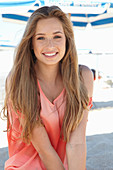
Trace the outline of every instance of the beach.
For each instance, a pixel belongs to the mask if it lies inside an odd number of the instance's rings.
[[[87,165],[87,170],[113,170],[113,88],[107,87],[106,88],[101,85],[101,83],[95,83],[94,86],[93,102],[93,106],[89,113],[87,127],[86,132],[87,152],[87,159],[86,163]],[[6,121],[0,120],[0,170],[4,170],[4,164],[5,162],[8,158],[8,149],[7,136],[6,132],[2,131],[6,129],[7,123]],[[4,91],[5,87],[4,87],[6,75],[8,74],[4,73],[0,74],[0,109],[2,108],[3,104],[3,99],[5,94]]]

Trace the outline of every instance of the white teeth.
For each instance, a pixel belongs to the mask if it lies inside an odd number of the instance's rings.
[[[52,53],[48,54],[44,54],[47,56],[52,56],[56,54],[57,53]]]

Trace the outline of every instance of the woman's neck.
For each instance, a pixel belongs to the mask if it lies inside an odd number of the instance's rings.
[[[55,65],[51,65],[47,66],[43,65],[38,65],[38,63],[36,63],[36,67],[35,67],[37,75],[38,80],[46,83],[56,84],[57,80],[60,78],[61,80],[60,67],[59,69],[59,64]]]

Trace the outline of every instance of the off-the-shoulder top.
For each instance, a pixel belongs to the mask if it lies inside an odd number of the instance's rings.
[[[43,163],[40,158],[38,153],[33,146],[32,143],[28,144],[25,143],[19,138],[21,134],[21,128],[19,128],[19,124],[20,125],[18,116],[14,111],[10,105],[8,107],[9,117],[9,121],[12,114],[13,118],[13,124],[11,129],[7,134],[8,140],[9,158],[5,163],[5,170],[46,170],[46,169]],[[65,93],[65,89],[63,89],[59,96],[51,103],[48,99],[43,92],[39,83],[38,81],[39,90],[40,92],[41,110],[40,115],[47,132],[52,145],[56,151],[63,163],[66,170],[69,168],[67,168],[66,153],[66,143],[60,136],[61,128],[66,105]],[[92,105],[92,100],[91,98],[89,103],[90,109]]]

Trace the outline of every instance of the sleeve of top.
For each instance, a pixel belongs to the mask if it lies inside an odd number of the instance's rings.
[[[10,130],[8,132],[8,136],[12,137],[11,138],[12,140],[13,138],[13,140],[18,138],[21,134],[21,127],[20,123],[19,118],[21,115],[21,113],[17,111],[17,113],[15,112],[12,106],[12,104],[10,101],[8,104],[8,114],[9,124],[9,128]]]
[[[89,99],[89,106],[88,104],[89,109],[91,109],[93,105],[92,98],[91,96]]]

